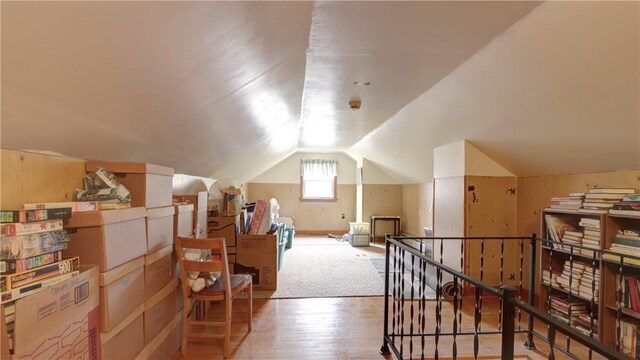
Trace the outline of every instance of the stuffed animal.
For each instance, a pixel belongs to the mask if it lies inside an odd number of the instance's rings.
[[[206,272],[188,271],[188,282],[190,287],[193,292],[198,292],[202,290],[206,287],[211,286],[215,281],[217,277],[211,272]],[[201,250],[197,249],[186,249],[184,256],[186,260],[193,261],[201,261],[202,257]]]

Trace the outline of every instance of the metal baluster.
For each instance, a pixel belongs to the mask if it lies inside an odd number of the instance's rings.
[[[478,359],[479,340],[478,333],[480,330],[480,303],[479,305],[480,299],[480,294],[481,288],[476,286],[475,289],[475,301],[474,324],[474,340],[473,338],[474,344],[474,359]]]
[[[550,352],[548,358],[550,360],[555,360],[555,355],[554,351],[555,347],[555,327],[548,325],[548,335],[547,337],[549,342]]]
[[[483,238],[479,241],[481,242],[480,261],[480,282],[483,282],[484,270],[484,255],[485,239]],[[483,293],[483,289],[480,289],[479,301],[478,312],[479,319],[478,328],[478,332],[481,332],[482,326],[482,313]]]
[[[594,310],[596,306],[595,301],[595,288],[596,280],[595,282],[596,272],[596,251],[594,250],[593,252],[591,265],[592,267],[591,295],[590,308],[590,323],[589,336],[594,337],[593,329],[594,327]],[[590,347],[588,354],[590,360],[592,359],[593,353],[592,349]]]
[[[500,239],[500,263],[499,274],[500,276],[499,287],[503,287],[504,273],[504,239]],[[500,303],[498,315],[499,315],[498,322],[498,331],[501,331],[502,313],[503,301],[503,297],[499,297]]]
[[[442,299],[442,271],[439,267],[436,270],[437,283],[436,286],[436,320],[435,345],[434,355],[436,360],[439,358],[439,353],[438,349],[439,341],[439,336],[441,329],[441,321]],[[444,263],[443,262],[443,246],[444,240],[440,238],[440,264]]]
[[[617,299],[616,328],[616,350],[620,351],[621,347],[620,338],[621,332],[621,328],[622,306],[622,302],[624,301],[622,297],[622,289],[624,278],[623,280],[624,275],[623,266],[623,257],[621,254],[619,265],[619,273],[617,295]]]
[[[397,245],[394,245],[394,285],[393,290],[394,296],[393,301],[394,305],[393,310],[393,332],[394,336],[392,339],[392,343],[395,348],[395,343],[396,335],[398,334],[398,330],[397,326],[400,324],[399,319],[399,315],[400,311],[399,306],[399,277],[398,273],[399,263],[399,256],[398,249]]]
[[[405,280],[404,276],[405,270],[405,249],[401,247],[400,254],[400,300],[401,298],[400,307],[400,324],[401,322],[400,329],[401,333],[400,334],[400,349],[399,353],[401,358],[403,357],[403,350],[404,348],[403,344],[405,331],[404,323],[405,291]]]
[[[518,300],[522,301],[523,279],[524,256],[524,240],[520,238],[520,264],[519,273],[518,296]],[[517,318],[517,322],[518,326],[517,327],[518,331],[521,331],[521,310],[519,307],[517,310],[518,313]]]
[[[465,284],[464,286],[464,282],[461,278],[460,284],[461,292],[459,298],[459,306],[460,312],[458,318],[458,328],[462,330],[462,317],[463,295]],[[464,241],[460,241],[460,254],[461,252],[460,261],[460,273],[464,274],[465,273],[464,268]]]
[[[550,243],[549,256],[549,279],[548,284],[547,305],[547,312],[550,313],[551,307],[551,299],[553,276],[553,247],[557,245],[552,242],[548,242],[549,245]],[[550,328],[548,324],[547,327],[550,332]]]
[[[569,326],[572,326],[572,322],[571,318],[572,312],[572,299],[573,283],[572,285],[573,279],[573,266],[574,262],[573,261],[574,247],[571,243],[569,246],[570,253],[569,256],[570,267],[569,280],[568,303],[569,303],[568,310],[568,322]],[[570,352],[570,338],[568,335],[566,338],[566,350]]]
[[[415,284],[414,277],[414,260],[415,256],[411,253],[411,279],[410,277],[411,284],[410,289],[411,293],[410,300],[411,304],[410,307],[410,324],[409,335],[413,335],[414,325],[413,321],[414,315],[414,282]],[[413,357],[413,337],[414,336],[410,336],[409,347],[409,358],[412,359]]]
[[[384,303],[383,336],[383,343],[380,349],[380,353],[383,355],[390,355],[391,353],[389,349],[387,338],[389,334],[388,328],[389,324],[389,300],[390,266],[391,259],[390,254],[390,248],[391,244],[389,241],[385,241],[385,273],[384,284],[385,288],[384,293]]]
[[[425,359],[425,352],[424,354],[425,346],[425,327],[426,315],[425,317],[426,311],[426,291],[425,287],[427,287],[426,278],[426,270],[427,262],[423,260],[421,263],[421,287],[422,285],[421,299],[420,303],[422,308],[421,319],[420,334],[421,332],[421,359]]]
[[[459,296],[458,281],[458,277],[454,274],[453,285],[454,292],[453,307],[454,314],[453,321],[453,341],[452,345],[453,359],[455,360],[457,357],[457,348],[456,337],[458,329],[458,324],[457,320],[458,312],[458,303],[457,296]]]

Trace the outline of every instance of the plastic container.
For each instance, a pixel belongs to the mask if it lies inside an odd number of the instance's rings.
[[[292,248],[293,240],[295,233],[295,227],[291,226],[292,227],[287,226],[285,227],[286,243],[285,248],[288,249]]]
[[[354,247],[358,247],[369,246],[370,242],[370,236],[367,232],[367,234],[353,234],[352,232],[351,237],[351,246]]]
[[[370,234],[370,228],[369,223],[365,222],[349,222],[350,228],[350,233],[353,234]]]

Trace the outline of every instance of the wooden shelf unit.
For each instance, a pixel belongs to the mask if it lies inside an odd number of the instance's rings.
[[[578,253],[572,253],[567,250],[545,246],[541,243],[539,247],[540,256],[539,261],[538,274],[541,284],[539,293],[539,307],[543,310],[549,312],[548,303],[548,298],[552,294],[562,294],[569,295],[569,291],[565,289],[554,286],[551,289],[551,294],[548,284],[543,280],[542,271],[552,268],[554,272],[561,273],[565,262],[571,259],[575,262],[583,263],[587,269],[592,269],[594,257]],[[561,209],[544,209],[541,213],[541,227],[540,231],[541,237],[548,239],[552,239],[547,229],[547,225],[545,215],[557,216],[568,219],[575,223],[578,228],[585,229],[577,225],[581,218],[600,219],[600,243],[601,249],[604,243],[606,215],[594,213],[573,211]],[[600,260],[600,256],[597,256],[595,266],[600,272],[600,280],[598,298],[594,299],[595,307],[592,312],[597,317],[598,329],[598,337],[593,337],[601,341],[604,333],[605,333],[601,316],[602,312],[601,308],[603,303],[603,266]],[[577,298],[584,301],[589,309],[591,308],[591,299],[583,296],[578,293],[571,292],[571,299]]]
[[[630,275],[640,277],[640,266],[638,265],[624,263],[621,268],[620,263],[609,259],[603,259],[603,271],[601,273],[601,288],[603,296],[602,322],[603,328],[610,330],[604,332],[602,342],[612,347],[616,346],[616,332],[617,306],[616,299],[619,284],[616,281],[616,275],[622,271],[622,275]],[[611,215],[606,216],[604,249],[608,249],[612,243],[619,229],[640,229],[640,217],[636,217],[623,215]],[[622,303],[622,319],[627,318],[640,320],[640,313],[627,308]]]

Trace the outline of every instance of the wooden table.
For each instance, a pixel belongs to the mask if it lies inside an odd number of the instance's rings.
[[[400,216],[371,216],[371,239],[372,243],[375,243],[376,233],[376,222],[379,221],[392,221],[394,224],[394,231],[393,235],[395,236],[399,236],[400,234]]]

